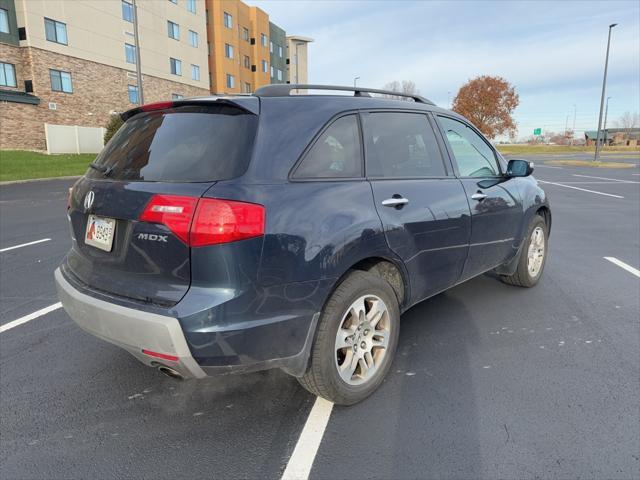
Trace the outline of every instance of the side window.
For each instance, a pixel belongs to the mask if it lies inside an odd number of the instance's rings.
[[[446,176],[443,160],[433,131],[425,115],[418,113],[402,113],[389,112],[385,113],[371,113],[364,116],[364,130],[367,148],[367,176],[376,177],[433,177]]]
[[[362,173],[362,158],[358,122],[355,115],[347,115],[336,120],[323,132],[313,145],[295,171],[294,178],[347,178],[360,177]]]
[[[452,150],[459,170],[460,176],[465,177],[492,177],[501,175],[498,167],[495,155],[490,146],[474,131],[463,123],[447,117],[437,117],[443,128],[445,135]]]

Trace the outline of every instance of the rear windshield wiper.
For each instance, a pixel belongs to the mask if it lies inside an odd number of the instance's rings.
[[[92,163],[94,162],[90,163],[89,167],[98,171],[102,172],[105,177],[110,175],[114,168],[113,166],[108,167],[94,163]]]

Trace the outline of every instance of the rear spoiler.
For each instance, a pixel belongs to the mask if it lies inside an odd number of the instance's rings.
[[[146,104],[123,112],[119,115],[124,122],[137,114],[150,111],[161,110],[179,106],[192,105],[208,106],[224,104],[238,108],[250,114],[258,115],[260,109],[259,98],[250,96],[245,96],[241,97],[206,97],[176,100],[152,103]]]

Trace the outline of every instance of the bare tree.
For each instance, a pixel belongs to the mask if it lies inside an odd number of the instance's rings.
[[[414,82],[409,80],[403,80],[401,81],[395,80],[388,83],[383,86],[383,89],[395,92],[402,93],[406,95],[419,95],[419,91],[416,86]],[[409,100],[409,98],[400,96],[390,95],[386,94],[382,97],[387,98],[403,100]]]
[[[624,129],[625,133],[629,134],[633,129],[640,127],[640,118],[638,113],[631,113],[630,111],[626,111],[616,122],[617,127]]]

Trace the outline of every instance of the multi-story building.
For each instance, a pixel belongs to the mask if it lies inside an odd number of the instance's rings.
[[[286,34],[284,30],[273,23],[269,21],[270,41],[270,84],[286,83],[287,79],[287,63]]]
[[[287,37],[284,30],[271,22],[266,12],[237,0],[0,0],[0,149],[52,150],[53,138],[46,136],[60,126],[76,126],[86,133],[88,126],[94,129],[106,126],[112,114],[134,107],[144,98],[144,103],[216,93],[249,93],[266,83],[307,82],[307,44],[312,40],[305,37]],[[137,81],[137,62],[141,65],[142,90]],[[81,141],[76,129],[76,143],[79,152]]]
[[[211,93],[249,93],[264,85],[272,83],[285,83],[289,81],[288,74],[287,35],[282,28],[269,21],[269,15],[259,8],[248,5],[238,0],[206,0],[207,10],[209,46],[209,67],[211,78]],[[306,43],[312,40],[304,37],[295,37],[304,47],[304,64],[299,69],[305,68],[305,72],[301,73],[306,79]]]
[[[308,78],[308,44],[314,41],[312,38],[300,36],[286,36],[287,45],[288,67],[287,71],[288,83],[299,84],[305,84],[309,83]]]
[[[139,90],[136,79],[136,49],[139,48],[144,102],[150,102],[181,97],[209,94],[209,78],[205,0],[137,0],[139,47],[134,38],[134,0],[97,1],[93,0],[0,0],[0,148],[46,150],[45,124],[105,127],[112,113],[133,107],[139,102]]]

